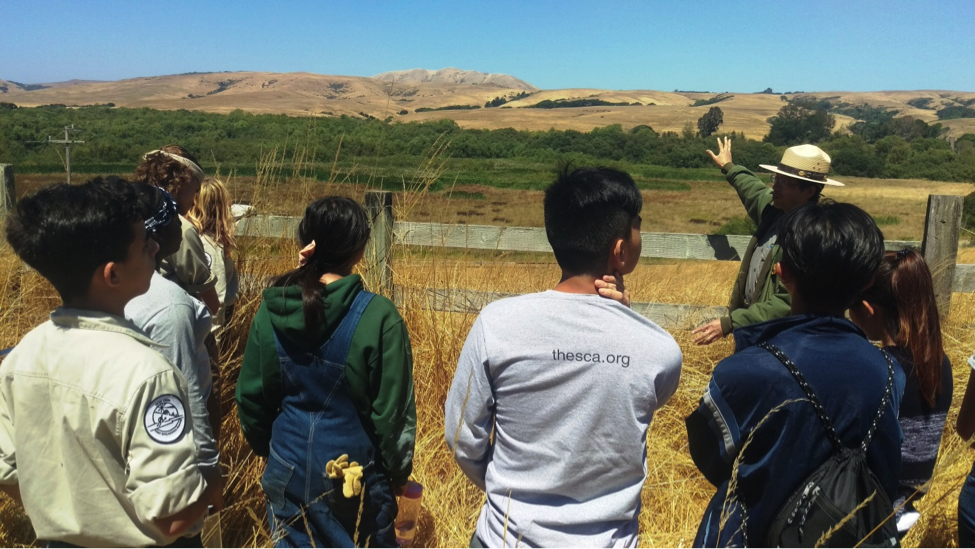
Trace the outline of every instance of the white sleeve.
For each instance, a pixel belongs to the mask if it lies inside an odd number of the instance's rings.
[[[463,348],[445,405],[445,437],[456,461],[466,475],[481,489],[485,490],[485,476],[490,454],[490,438],[494,422],[495,410],[495,398],[490,378],[488,361],[484,341],[483,327],[480,316],[474,323]]]

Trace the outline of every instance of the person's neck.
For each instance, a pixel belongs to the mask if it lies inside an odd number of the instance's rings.
[[[555,286],[554,290],[565,293],[576,294],[598,294],[595,284],[595,280],[600,277],[586,274],[572,275],[563,271],[560,282]]]
[[[326,273],[321,276],[319,280],[322,284],[327,285],[335,282],[347,276],[351,275],[351,271],[348,272]]]
[[[107,313],[119,317],[124,317],[125,302],[118,303],[113,300],[102,297],[92,296],[85,296],[87,297],[63,301],[63,306],[66,308],[87,310]]]
[[[830,316],[845,317],[846,308],[837,309],[828,307],[817,306],[813,306],[795,292],[792,296],[792,303],[790,312],[792,316],[803,315],[813,315]]]

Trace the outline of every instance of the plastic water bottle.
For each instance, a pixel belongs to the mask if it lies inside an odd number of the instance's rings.
[[[416,524],[419,517],[423,490],[423,486],[416,482],[409,480],[406,491],[398,500],[398,514],[395,520],[395,534],[397,544],[401,547],[410,547],[413,541],[416,531]]]

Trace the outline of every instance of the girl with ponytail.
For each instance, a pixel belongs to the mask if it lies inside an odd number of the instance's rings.
[[[898,499],[892,503],[897,512],[897,530],[902,537],[920,516],[912,503],[922,497],[927,490],[926,484],[932,477],[948,409],[951,403],[953,388],[951,365],[944,351],[939,317],[930,271],[918,251],[905,249],[895,252],[887,252],[876,275],[875,283],[862,293],[850,310],[850,317],[871,340],[880,341],[901,366],[907,381],[899,412],[899,420],[904,434]]]
[[[412,470],[416,418],[410,340],[402,319],[390,299],[364,291],[362,279],[352,270],[363,257],[370,233],[367,215],[359,204],[348,198],[326,197],[309,204],[297,230],[301,250],[296,268],[277,278],[265,292],[248,337],[236,392],[238,414],[244,434],[254,452],[268,459],[261,483],[267,499],[272,539],[281,546],[351,547],[355,545],[390,547],[396,543],[392,524],[397,511],[394,495],[404,489]]]

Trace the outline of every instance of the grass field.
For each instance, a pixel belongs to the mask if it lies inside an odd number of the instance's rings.
[[[396,282],[407,289],[402,312],[413,343],[418,421],[414,478],[426,487],[415,546],[467,546],[483,497],[455,465],[443,439],[443,406],[459,353],[475,315],[436,312],[426,309],[416,290],[428,286],[529,293],[554,286],[559,272],[548,255],[448,252],[398,248],[392,264]],[[713,488],[697,471],[689,456],[683,420],[696,406],[715,364],[734,350],[728,339],[706,348],[692,345],[689,321],[669,327],[685,354],[682,377],[676,396],[656,414],[648,441],[648,477],[643,492],[639,542],[641,546],[689,546]],[[222,398],[225,412],[222,443],[222,463],[230,475],[222,518],[225,546],[265,546],[270,542],[259,480],[264,465],[243,442],[232,399],[246,334],[260,298],[257,288],[246,288],[239,297],[237,314],[224,337]],[[932,490],[919,506],[923,517],[905,541],[905,546],[956,546],[956,496],[975,456],[952,430],[970,370],[965,361],[975,348],[975,295],[957,293],[944,329],[947,352],[954,366],[955,390]],[[476,185],[443,185],[442,191],[430,192],[433,181],[449,181],[451,174],[436,162],[402,178],[406,187],[415,191],[396,197],[396,218],[453,222],[473,217],[486,224],[541,225],[541,192],[532,190],[508,190]],[[654,261],[640,265],[627,281],[635,300],[724,306],[738,266],[734,262]],[[742,213],[735,194],[723,182],[687,181],[690,191],[645,190],[644,231],[705,232]],[[848,188],[834,192],[834,198],[856,202],[887,222],[883,228],[889,238],[920,239],[927,193],[968,194],[971,186],[925,182],[850,180]],[[26,272],[3,244],[0,257],[0,349],[14,344],[31,328],[43,321],[59,301],[51,288],[35,273]],[[313,180],[233,177],[229,182],[236,199],[254,202],[262,211],[295,214],[313,197],[330,192],[361,198],[365,184],[321,183]],[[289,268],[297,250],[293,242],[249,239],[236,257],[240,271],[261,279]],[[21,510],[0,495],[0,546],[30,545],[36,542],[28,520]],[[21,192],[50,182],[50,176],[17,176]],[[507,221],[491,221],[492,207]]]
[[[423,193],[402,193],[395,200],[411,202],[396,205],[403,214],[400,220],[516,226],[543,226],[542,192],[553,177],[553,164],[523,160],[441,159],[435,156],[424,160],[419,170],[414,159],[358,159],[325,166],[302,158],[268,158],[262,166],[279,166],[284,161],[289,167],[259,167],[248,176],[224,171],[223,176],[235,199],[240,202],[259,204],[263,213],[299,215],[311,198],[329,192],[360,198],[367,187],[394,191],[425,189]],[[736,194],[716,169],[675,169],[650,166],[620,164],[620,168],[630,171],[644,196],[643,231],[710,234],[718,232],[727,222],[746,216]],[[971,184],[897,179],[841,178],[848,186],[826,188],[825,197],[856,204],[875,216],[887,239],[922,240],[927,197],[931,194],[966,195],[975,190]],[[17,194],[23,195],[51,183],[63,180],[63,174],[21,174],[17,173]],[[84,181],[91,174],[75,174],[75,181]],[[132,173],[121,169],[116,174],[124,177]]]

